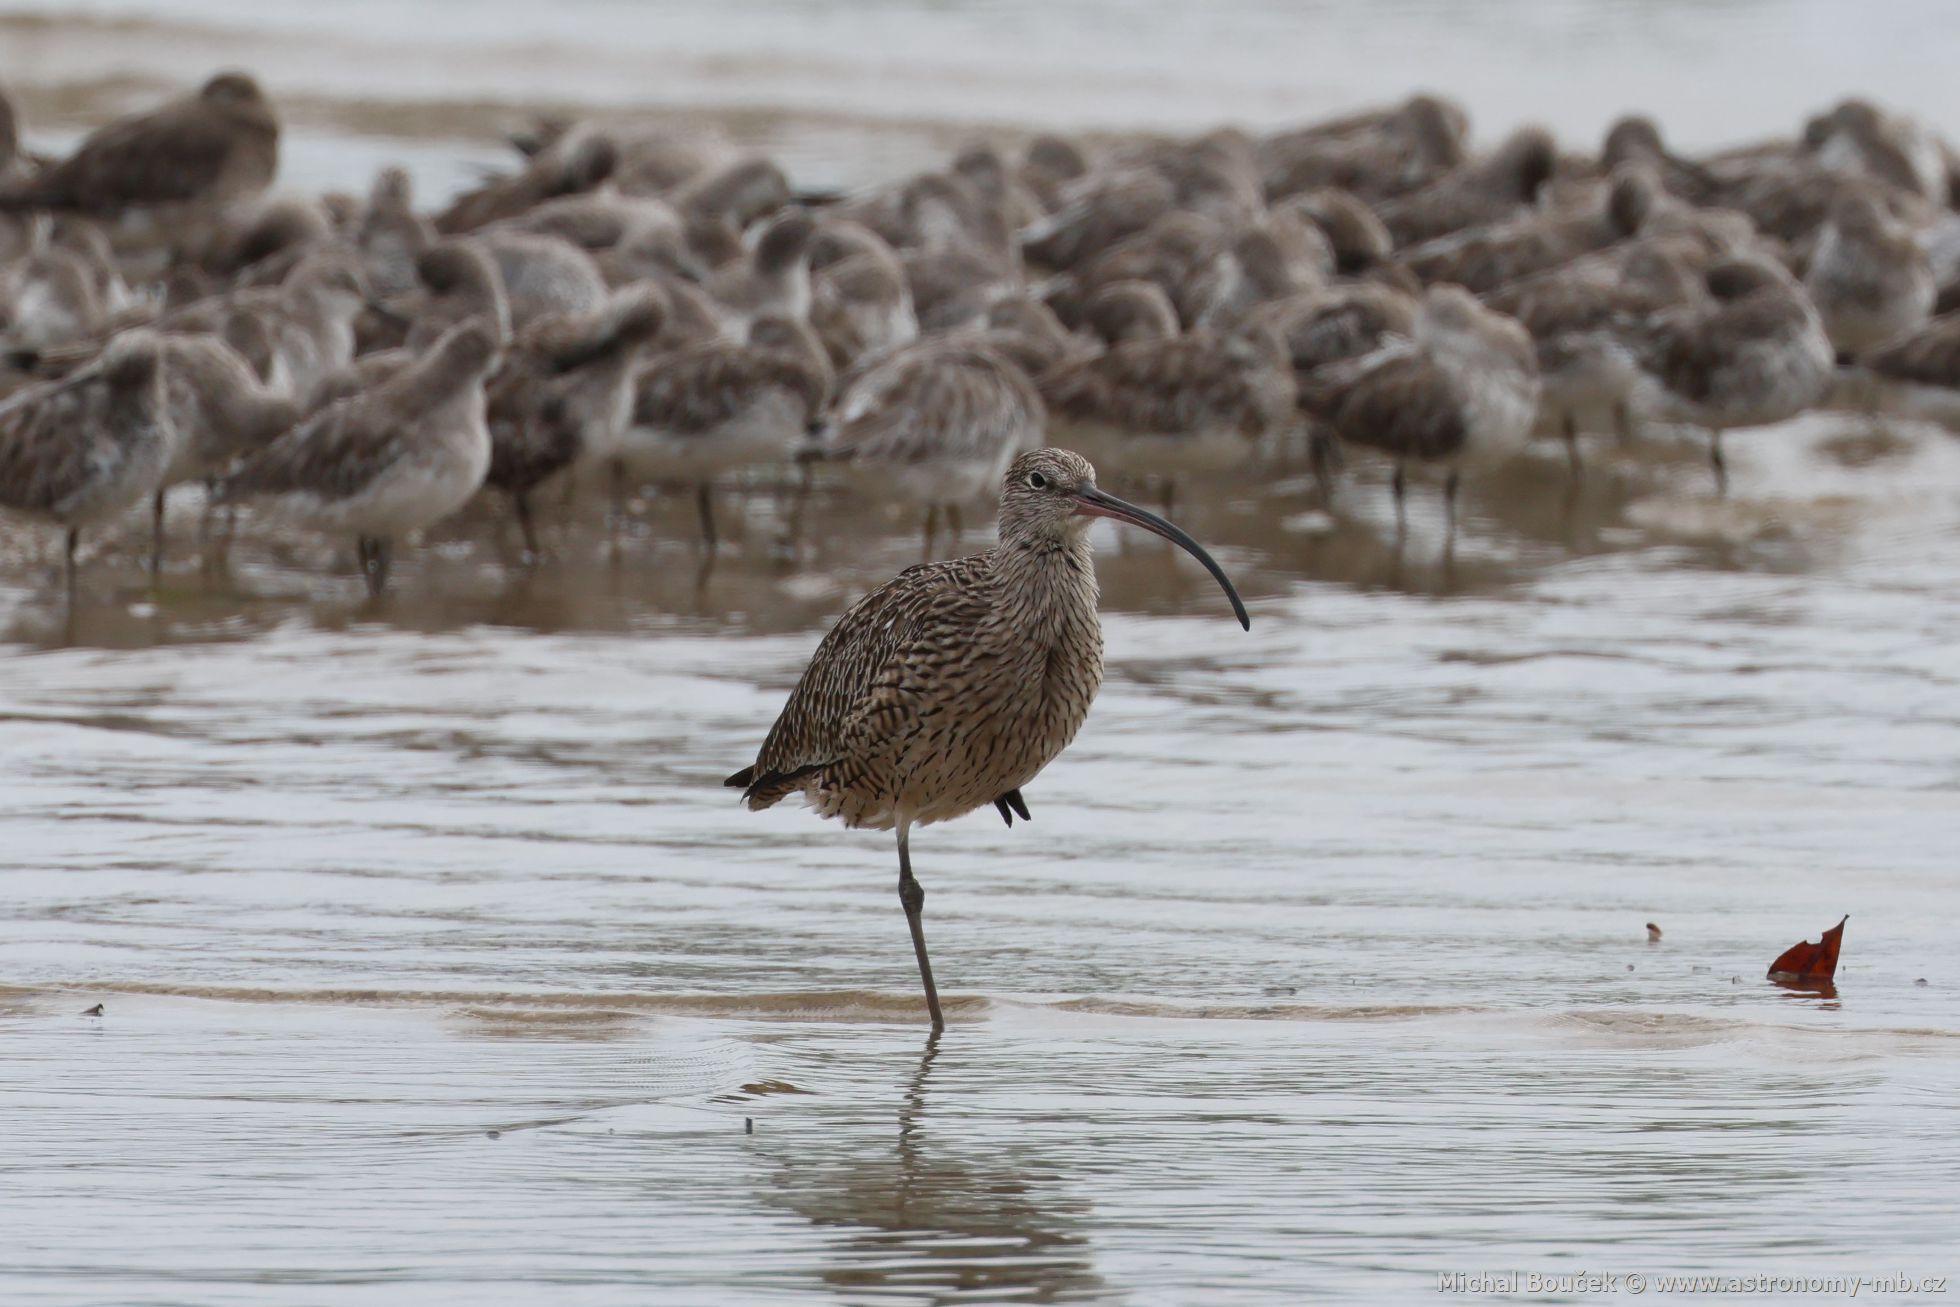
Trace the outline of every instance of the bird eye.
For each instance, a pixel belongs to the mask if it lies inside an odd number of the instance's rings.
[[[1041,472],[1031,472],[1027,478],[1027,483],[1031,488],[1039,490],[1047,488],[1049,481]]]

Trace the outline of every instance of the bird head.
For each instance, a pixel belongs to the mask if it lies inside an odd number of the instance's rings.
[[[1140,527],[1175,543],[1198,560],[1222,586],[1242,626],[1249,630],[1249,616],[1233,584],[1212,557],[1189,535],[1165,519],[1098,488],[1094,467],[1077,453],[1052,447],[1021,453],[1009,467],[1003,486],[1000,513],[1000,533],[1003,543],[1078,540],[1097,517],[1106,518]]]

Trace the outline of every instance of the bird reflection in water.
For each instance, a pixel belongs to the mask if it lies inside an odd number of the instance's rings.
[[[1025,1146],[976,1138],[970,1151],[959,1150],[945,1132],[927,1128],[927,1085],[941,1049],[938,1033],[928,1039],[899,1109],[896,1144],[852,1155],[785,1160],[775,1175],[773,1198],[819,1226],[848,1232],[830,1248],[830,1262],[816,1272],[824,1284],[838,1291],[941,1302],[970,1296],[1040,1302],[1066,1302],[1101,1298],[1108,1288],[1090,1265],[1088,1203],[1064,1194],[1062,1176]]]

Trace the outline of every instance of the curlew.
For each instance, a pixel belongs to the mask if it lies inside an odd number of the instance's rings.
[[[1002,483],[997,547],[957,559],[911,567],[855,604],[824,638],[752,764],[726,779],[756,811],[798,792],[823,816],[841,818],[848,827],[897,831],[899,889],[934,1030],[945,1026],[921,926],[924,892],[911,870],[909,830],[994,805],[1011,827],[1013,814],[1028,816],[1020,791],[1073,740],[1102,681],[1102,641],[1088,528],[1100,516],[1149,529],[1190,552],[1223,587],[1243,627],[1250,619],[1229,578],[1204,549],[1172,523],[1098,489],[1093,466],[1074,452],[1043,447],[1015,458]]]

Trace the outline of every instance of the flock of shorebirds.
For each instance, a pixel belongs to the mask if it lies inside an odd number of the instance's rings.
[[[509,497],[531,558],[541,550],[536,514],[552,482],[603,484],[614,525],[643,486],[693,489],[707,549],[717,539],[710,486],[739,469],[831,462],[923,514],[928,556],[941,521],[957,535],[960,508],[995,492],[1014,457],[1052,440],[1169,497],[1179,477],[1266,460],[1303,459],[1332,487],[1343,447],[1365,446],[1393,459],[1398,529],[1406,468],[1436,469],[1453,513],[1458,476],[1502,464],[1539,435],[1564,439],[1578,479],[1585,434],[1682,423],[1706,430],[1718,491],[1727,485],[1721,436],[1826,405],[1960,423],[1960,312],[1960,184],[1960,156],[1916,120],[1852,99],[1810,119],[1796,136],[1692,160],[1669,150],[1649,119],[1619,121],[1594,157],[1564,152],[1537,126],[1475,151],[1462,109],[1434,96],[1293,130],[1096,142],[1039,134],[1011,149],[975,143],[938,169],[853,195],[799,193],[779,165],[698,133],[548,122],[516,139],[518,163],[435,212],[417,208],[405,172],[384,171],[367,194],[276,195],[280,120],[253,77],[225,72],[190,95],[98,129],[60,160],[23,152],[14,107],[0,97],[0,510],[65,529],[70,590],[80,537],[146,505],[154,513],[152,568],[163,565],[168,490],[202,485],[206,515],[238,505],[353,541],[370,590],[386,586],[393,545],[455,513],[486,487]]]

